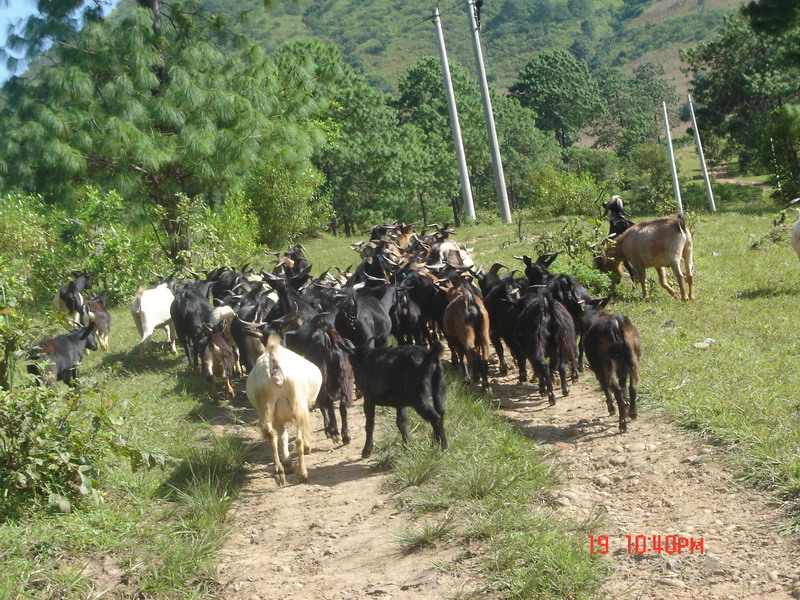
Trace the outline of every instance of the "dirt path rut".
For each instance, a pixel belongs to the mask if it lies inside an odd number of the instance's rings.
[[[590,373],[585,374],[569,398],[560,398],[553,408],[528,385],[517,385],[513,376],[495,381],[493,386],[504,416],[514,420],[537,443],[555,445],[566,470],[560,490],[554,493],[554,503],[566,514],[580,518],[600,516],[596,536],[608,536],[608,553],[601,559],[613,562],[614,572],[600,591],[606,596],[638,599],[780,600],[800,597],[800,565],[797,537],[775,533],[785,518],[778,509],[768,507],[758,492],[738,486],[714,447],[656,417],[645,399],[628,435],[616,434],[616,417],[609,417]],[[270,600],[280,598],[338,600],[368,598],[415,600],[445,598],[475,589],[478,581],[468,568],[454,572],[437,568],[437,564],[452,561],[460,550],[452,546],[405,555],[393,538],[412,524],[408,515],[398,509],[383,486],[384,477],[360,458],[364,418],[358,406],[351,420],[354,441],[350,446],[336,447],[322,435],[319,413],[312,414],[313,448],[309,461],[310,484],[298,486],[292,474],[286,487],[278,488],[271,476],[269,452],[263,445],[232,517],[237,527],[225,550],[219,570],[223,598],[234,600]],[[225,427],[225,433],[257,439],[253,410],[239,407],[244,425]],[[681,545],[680,553],[653,550],[659,539],[670,551]],[[596,551],[603,550],[605,539],[596,538]]]

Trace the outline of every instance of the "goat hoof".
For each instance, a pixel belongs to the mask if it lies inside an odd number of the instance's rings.
[[[298,475],[298,481],[302,483],[306,483],[308,480],[308,474],[306,471],[306,473]]]
[[[341,438],[338,436],[340,435],[333,435],[329,436],[333,443],[337,445],[341,443]]]
[[[362,451],[361,457],[362,459],[366,459],[370,457],[371,455],[371,451]]]
[[[350,435],[344,434],[342,436],[342,442],[340,442],[344,445],[348,445],[351,441]]]
[[[286,483],[286,479],[284,474],[282,473],[276,473],[275,475],[275,479],[278,486],[284,486]]]

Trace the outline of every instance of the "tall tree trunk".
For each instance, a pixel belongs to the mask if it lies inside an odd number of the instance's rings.
[[[428,221],[426,205],[424,199],[423,195],[420,193],[418,196],[421,206],[422,213],[423,217],[423,221],[424,227],[428,227]]]
[[[461,197],[459,196],[453,196],[451,200],[452,210],[453,210],[454,222],[456,227],[461,227],[461,222],[460,216],[461,208],[460,201]]]

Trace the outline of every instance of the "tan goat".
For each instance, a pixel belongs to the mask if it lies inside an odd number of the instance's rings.
[[[648,295],[645,269],[652,267],[656,269],[659,279],[660,285],[676,298],[679,293],[667,283],[665,267],[670,267],[679,284],[681,300],[694,299],[693,280],[692,235],[687,226],[683,214],[679,213],[676,217],[663,217],[636,223],[622,233],[614,238],[614,242],[606,251],[605,260],[596,261],[601,270],[614,271],[623,277],[621,265],[625,261],[629,262],[640,280],[644,298]],[[681,271],[680,262],[682,256],[686,273]]]

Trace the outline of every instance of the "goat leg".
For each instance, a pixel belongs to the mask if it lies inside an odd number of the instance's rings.
[[[348,407],[346,401],[340,401],[340,415],[342,424],[341,431],[341,438],[342,444],[346,445],[350,443],[351,439],[349,432],[348,421],[347,414],[348,416]]]
[[[365,429],[365,444],[362,450],[362,458],[369,458],[372,452],[373,446],[373,436],[375,416],[375,405],[365,399],[364,406],[363,408],[366,420]]]
[[[407,445],[410,440],[410,434],[408,428],[408,418],[407,411],[406,407],[398,407],[396,411],[396,424],[400,432],[402,437],[403,443]]]

